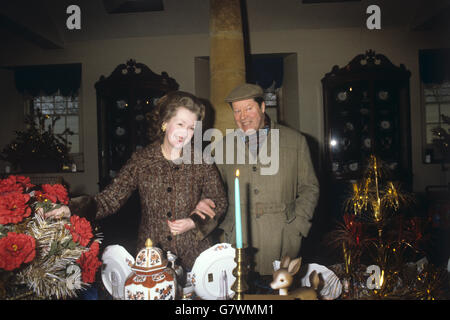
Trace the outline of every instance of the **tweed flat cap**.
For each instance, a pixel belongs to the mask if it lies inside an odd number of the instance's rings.
[[[258,85],[246,83],[238,86],[233,89],[228,95],[225,99],[225,101],[229,103],[253,98],[258,97],[263,97],[264,92],[262,88]]]

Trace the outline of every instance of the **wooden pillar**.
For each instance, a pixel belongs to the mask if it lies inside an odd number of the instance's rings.
[[[245,82],[245,59],[240,0],[210,0],[210,87],[211,93],[210,100],[214,108],[215,116],[214,127],[221,130],[225,135],[225,128],[236,128],[231,107],[223,100],[234,87]]]

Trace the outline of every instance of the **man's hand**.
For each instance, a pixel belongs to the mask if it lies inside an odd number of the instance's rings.
[[[202,218],[203,219],[205,219],[208,215],[212,220],[215,216],[215,211],[212,209],[216,207],[214,202],[210,199],[204,199],[200,201],[199,201],[195,209],[191,214],[196,214]]]

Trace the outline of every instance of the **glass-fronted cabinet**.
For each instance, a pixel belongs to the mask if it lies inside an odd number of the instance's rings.
[[[412,186],[411,155],[409,85],[410,72],[402,65],[398,67],[394,65],[384,56],[371,50],[363,54],[356,56],[349,64],[342,68],[335,66],[322,80],[324,100],[325,132],[325,166],[331,180],[338,181],[348,181],[360,178],[370,154],[374,154],[382,160],[396,179],[400,180],[408,186]]]

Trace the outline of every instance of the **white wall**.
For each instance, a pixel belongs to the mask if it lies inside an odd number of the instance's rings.
[[[301,130],[300,123],[299,108],[293,108],[289,106],[299,106],[299,79],[301,76],[298,72],[298,58],[296,54],[288,54],[284,59],[283,68],[284,66],[283,75],[283,90],[282,94],[283,108],[283,114],[282,118],[284,123],[294,129]]]
[[[422,191],[426,185],[443,183],[439,166],[422,164],[421,143],[420,83],[419,79],[418,50],[424,48],[440,47],[444,46],[442,39],[419,33],[412,33],[399,29],[392,30],[370,31],[364,29],[350,28],[348,29],[309,29],[256,33],[250,33],[250,46],[253,54],[290,52],[297,54],[299,103],[297,112],[300,130],[316,139],[321,144],[323,140],[323,117],[321,79],[335,65],[344,66],[355,56],[370,49],[385,55],[396,65],[403,64],[412,74],[410,82],[411,100],[412,153],[413,157],[414,191]],[[94,85],[101,75],[108,76],[118,64],[124,63],[131,58],[146,65],[156,73],[165,71],[179,83],[181,90],[195,92],[195,58],[209,56],[209,39],[207,33],[190,35],[143,38],[133,38],[73,43],[60,50],[42,50],[31,46],[19,47],[0,51],[0,65],[19,65],[65,63],[78,62],[82,63],[82,77],[81,100],[85,161],[85,169],[84,173],[67,174],[65,178],[76,191],[92,194],[98,191],[96,99]],[[3,115],[0,119],[0,127],[8,121]],[[7,143],[2,138],[0,147]]]

